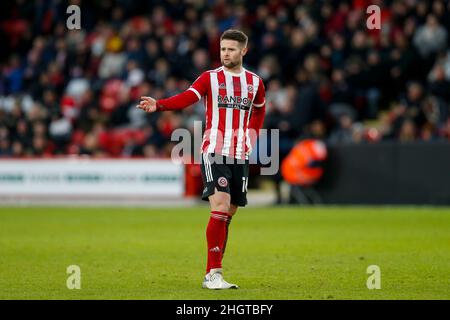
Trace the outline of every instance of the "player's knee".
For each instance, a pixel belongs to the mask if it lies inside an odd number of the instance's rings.
[[[228,197],[215,196],[213,201],[211,202],[212,208],[214,211],[218,211],[228,213],[230,210],[230,201]]]
[[[221,202],[222,201],[218,201],[215,205],[214,211],[217,211],[227,213],[230,211],[230,204],[225,201]]]
[[[217,189],[214,195],[213,195],[209,198],[212,210],[214,211],[218,211],[228,213],[230,210],[230,195],[226,193],[222,192],[218,192]]]

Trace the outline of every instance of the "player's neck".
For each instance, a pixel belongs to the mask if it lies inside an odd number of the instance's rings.
[[[232,68],[229,68],[225,66],[223,66],[224,70],[231,73],[235,74],[239,74],[242,73],[243,69],[242,64],[241,64],[239,65],[238,65]]]

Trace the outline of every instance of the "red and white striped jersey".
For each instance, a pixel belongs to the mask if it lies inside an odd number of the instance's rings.
[[[193,91],[199,100],[204,97],[206,120],[205,130],[201,147],[203,153],[214,153],[238,159],[247,159],[252,149],[252,140],[249,135],[249,130],[252,126],[250,119],[254,113],[258,113],[260,120],[256,122],[254,129],[258,132],[262,124],[265,108],[265,90],[264,85],[260,77],[244,68],[241,73],[237,74],[227,71],[222,67],[202,73],[195,81],[188,90]],[[254,111],[260,111],[252,108],[261,108],[261,112]]]

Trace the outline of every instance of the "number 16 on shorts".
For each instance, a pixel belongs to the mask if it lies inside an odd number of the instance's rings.
[[[245,192],[247,192],[248,182],[248,177],[242,177],[242,190],[243,194]]]

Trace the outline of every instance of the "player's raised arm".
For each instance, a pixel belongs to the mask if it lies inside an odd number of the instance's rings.
[[[179,94],[165,99],[155,100],[154,98],[145,96],[141,97],[141,101],[137,107],[147,112],[163,111],[170,110],[180,110],[189,106],[201,100],[202,96],[206,95],[208,85],[207,76],[205,72],[197,78],[197,79],[187,90]]]
[[[154,98],[150,97],[144,97],[146,96],[141,97],[141,101],[137,107],[149,113],[157,111],[175,110],[179,110],[187,107],[200,100],[195,93],[190,90],[187,90],[184,92],[166,99],[155,100]]]

